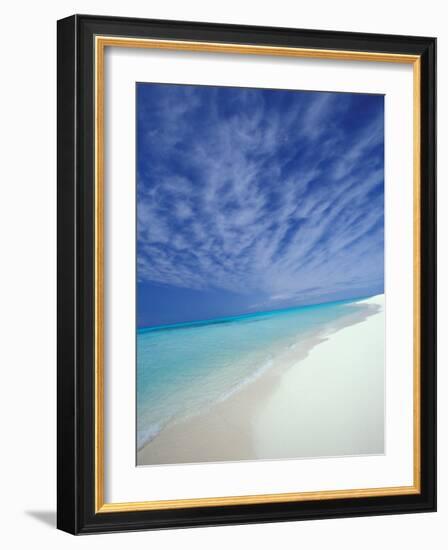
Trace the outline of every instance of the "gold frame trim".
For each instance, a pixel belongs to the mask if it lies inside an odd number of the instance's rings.
[[[420,372],[420,334],[421,290],[420,285],[421,247],[420,186],[421,145],[420,140],[421,108],[420,91],[421,85],[420,56],[412,55],[284,47],[279,47],[203,42],[96,36],[94,45],[95,63],[95,298],[95,355],[94,359],[95,381],[95,459],[94,463],[95,485],[95,513],[121,512],[188,508],[214,506],[307,501],[417,494],[421,492],[421,436],[420,413],[421,403]],[[413,70],[413,222],[413,294],[414,298],[413,403],[413,433],[414,483],[409,486],[253,495],[137,502],[109,503],[104,502],[104,66],[105,47],[144,48],[222,53],[280,56],[337,60],[364,61],[413,64]]]

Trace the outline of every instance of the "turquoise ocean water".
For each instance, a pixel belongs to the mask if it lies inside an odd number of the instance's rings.
[[[219,318],[213,320],[141,329],[137,330],[137,449],[141,448],[155,437],[167,425],[180,419],[200,413],[215,403],[228,397],[250,383],[274,365],[276,357],[299,341],[317,333],[324,333],[338,320],[362,310],[364,306],[353,301],[341,301],[331,303],[231,317]]]

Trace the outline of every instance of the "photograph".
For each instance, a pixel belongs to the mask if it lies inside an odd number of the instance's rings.
[[[448,29],[444,2],[405,3],[377,0],[372,6],[353,0],[310,2],[213,2],[202,0],[51,2],[22,1],[3,4],[1,129],[4,134],[1,179],[1,361],[4,372],[1,397],[1,508],[3,549],[22,550],[278,550],[444,550],[448,523],[448,437],[437,437],[448,430],[448,407],[443,388],[448,388],[448,293],[443,286],[448,277],[448,214],[448,138],[446,97],[448,93]]]
[[[435,159],[436,38],[417,34],[372,33],[227,23],[75,14],[58,20],[57,100],[58,220],[57,526],[61,531],[83,534],[428,512],[436,511],[436,325]]]
[[[385,452],[385,389],[384,196],[384,94],[374,94],[136,82],[136,462],[138,466],[215,462],[381,455]]]

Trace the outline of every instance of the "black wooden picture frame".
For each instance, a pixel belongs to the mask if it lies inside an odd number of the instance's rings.
[[[261,27],[77,15],[58,21],[58,336],[58,463],[57,522],[58,528],[73,534],[330,518],[436,511],[436,139],[436,42],[434,38]],[[95,42],[97,36],[168,41],[180,41],[275,48],[290,48],[337,52],[381,54],[414,57],[419,65],[420,82],[419,91],[419,185],[420,247],[418,260],[419,300],[420,305],[418,323],[420,343],[418,383],[419,414],[417,420],[420,432],[416,450],[420,462],[418,490],[404,494],[397,492],[310,499],[227,504],[211,503],[186,507],[179,506],[159,508],[141,506],[105,507],[99,477],[103,472],[98,456],[98,407],[100,407],[96,366],[98,360],[97,275],[97,228],[95,136],[96,122],[95,69]]]

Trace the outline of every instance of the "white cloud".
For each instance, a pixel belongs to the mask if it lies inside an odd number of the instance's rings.
[[[139,279],[196,289],[217,288],[243,294],[259,293],[272,302],[317,295],[352,285],[368,285],[382,279],[383,204],[382,187],[383,181],[382,156],[377,150],[383,139],[382,107],[379,101],[376,114],[367,118],[364,128],[351,131],[346,121],[351,115],[351,98],[342,94],[303,94],[285,108],[274,108],[254,93],[241,93],[238,99],[246,108],[228,115],[218,113],[213,90],[204,95],[204,90],[177,86],[152,98],[152,112],[144,111],[144,142],[140,150],[145,157],[139,161],[139,200],[138,205]],[[152,124],[151,114],[158,117]]]

